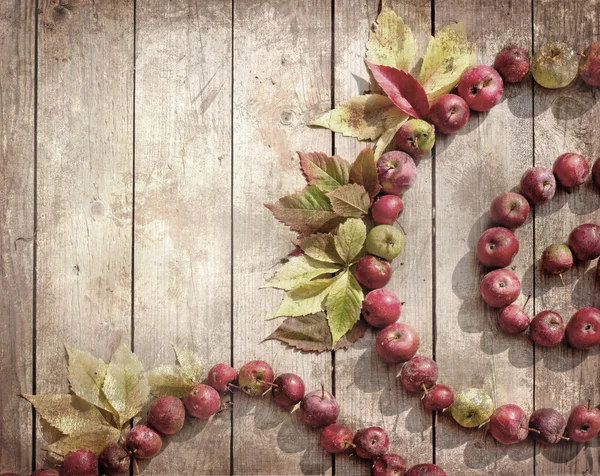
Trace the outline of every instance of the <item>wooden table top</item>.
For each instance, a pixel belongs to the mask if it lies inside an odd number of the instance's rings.
[[[341,406],[340,420],[356,429],[378,424],[391,434],[391,447],[412,464],[435,461],[451,475],[600,474],[598,438],[585,445],[572,443],[535,447],[531,442],[501,447],[483,430],[465,430],[443,417],[435,429],[417,397],[404,391],[395,379],[398,367],[385,365],[375,356],[373,331],[350,350],[314,355],[291,351],[275,341],[260,343],[279,323],[265,320],[278,306],[282,292],[258,289],[292,247],[293,235],[261,205],[302,187],[295,150],[334,152],[352,162],[364,144],[305,125],[338,103],[365,90],[364,44],[379,7],[377,0],[201,0],[6,0],[0,3],[0,382],[0,471],[29,471],[44,464],[43,427],[17,394],[68,392],[63,342],[106,359],[121,340],[128,341],[147,368],[172,361],[171,344],[195,348],[207,369],[216,362],[232,362],[236,366],[256,357],[272,363],[276,373],[297,372],[311,389],[333,388]],[[389,286],[406,302],[401,318],[421,334],[421,352],[437,359],[441,381],[457,388],[483,387],[498,405],[515,402],[527,411],[551,405],[566,415],[577,404],[600,401],[600,356],[597,348],[589,353],[561,348],[535,348],[526,336],[505,336],[496,325],[497,312],[484,306],[477,291],[482,272],[473,252],[478,235],[489,225],[487,209],[494,196],[517,187],[521,173],[532,164],[550,166],[558,155],[571,150],[592,159],[600,155],[598,91],[578,82],[562,90],[546,90],[527,81],[506,87],[503,101],[489,113],[473,113],[467,127],[456,136],[438,136],[435,157],[419,160],[417,184],[404,196],[406,209],[401,218],[407,243]],[[167,443],[160,457],[142,465],[144,475],[370,474],[369,464],[346,455],[333,459],[319,448],[318,433],[299,424],[298,415],[275,407],[266,396],[256,400],[236,393],[233,413],[190,423]],[[600,35],[600,0],[481,0],[393,0],[388,3],[412,27],[422,56],[430,33],[456,20],[464,22],[480,61],[489,65],[504,46],[514,42],[529,49],[559,39],[581,51]],[[523,294],[534,296],[529,312],[553,309],[568,317],[579,307],[600,305],[600,294],[592,263],[578,265],[561,281],[538,272],[537,260],[548,243],[563,242],[576,224],[600,221],[600,197],[589,185],[572,194],[560,189],[552,203],[538,208],[517,232],[521,249],[513,267],[523,283]]]

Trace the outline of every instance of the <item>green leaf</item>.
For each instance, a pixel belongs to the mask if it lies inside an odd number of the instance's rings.
[[[113,411],[101,390],[107,370],[107,364],[103,361],[86,352],[75,349],[69,346],[65,345],[68,356],[68,367],[70,387],[73,393],[90,403],[100,408],[110,411]]]
[[[343,158],[336,156],[328,156],[323,153],[298,153],[302,170],[309,184],[317,186],[322,192],[328,192],[349,183],[349,172],[350,164]]]
[[[147,372],[146,375],[149,385],[150,393],[156,397],[167,396],[174,396],[180,398],[185,397],[195,385],[195,383],[190,382],[187,377],[183,375],[181,367],[177,366],[161,366]]]
[[[271,280],[266,283],[263,287],[272,287],[288,291],[301,284],[323,275],[335,273],[340,270],[340,266],[332,263],[317,261],[308,256],[302,255],[301,256],[293,257],[279,270]]]
[[[289,226],[291,230],[301,233],[310,233],[316,231],[326,231],[337,224],[338,215],[334,212],[326,195],[316,185],[309,185],[301,192],[283,197],[274,204],[266,204],[265,206],[272,212],[276,219]]]
[[[437,33],[435,37],[430,39],[423,61],[418,79],[425,90],[431,103],[441,96],[449,92],[455,87],[464,71],[474,64],[476,59],[474,46],[468,42],[464,25],[459,22],[445,27]]]
[[[354,184],[349,184],[338,188],[327,194],[328,198],[330,199],[333,210],[339,215],[345,217],[350,217],[359,218],[367,214],[369,210],[371,202],[369,195],[366,190],[362,185]]]
[[[386,123],[386,129],[379,138],[376,143],[374,157],[377,161],[386,151],[395,149],[395,143],[394,139],[399,129],[409,118],[409,116],[396,108],[388,115]]]
[[[176,355],[177,363],[179,364],[181,373],[187,380],[190,384],[195,385],[200,383],[201,373],[201,366],[199,358],[195,352],[187,349],[174,346],[174,351]]]
[[[411,30],[404,22],[402,18],[398,17],[394,11],[384,6],[377,18],[369,37],[366,47],[366,58],[374,64],[389,66],[408,72],[416,50],[416,41]]]
[[[114,410],[115,420],[119,428],[121,427],[132,418],[139,414],[149,397],[149,387],[142,365],[138,359],[125,344],[121,343],[115,351],[109,364],[103,386],[103,391]]]
[[[351,329],[359,319],[360,315],[363,298],[363,290],[350,271],[346,271],[340,274],[338,278],[329,291],[326,302],[327,318],[332,336],[332,341],[334,345]]]
[[[367,235],[365,223],[359,219],[348,219],[346,222],[340,225],[337,234],[334,238],[335,247],[339,255],[346,264],[350,264],[355,257],[359,254],[363,247]]]
[[[50,445],[45,446],[43,449],[49,452],[64,456],[69,452],[78,450],[83,448],[88,449],[93,452],[98,456],[107,447],[118,443],[121,435],[119,430],[113,427],[104,426],[92,431],[74,435],[68,435],[62,438]]]
[[[373,198],[381,191],[381,186],[379,182],[376,162],[373,150],[371,146],[366,146],[359,154],[351,167],[350,174],[350,182],[361,185],[365,188],[370,197]]]
[[[323,310],[323,303],[329,292],[332,285],[337,279],[337,277],[326,279],[319,279],[301,284],[290,291],[284,298],[278,310],[270,319],[274,319],[280,317],[297,317],[315,313]]]
[[[343,264],[343,260],[340,258],[335,249],[333,235],[316,233],[308,236],[300,242],[300,246],[306,256],[315,260],[322,262],[334,264]]]

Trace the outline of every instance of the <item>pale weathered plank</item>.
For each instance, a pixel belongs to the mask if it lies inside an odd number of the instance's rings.
[[[234,75],[233,184],[234,210],[233,276],[234,312],[233,359],[238,368],[246,361],[256,358],[265,360],[273,365],[275,373],[294,372],[304,379],[308,391],[316,389],[323,383],[327,389],[331,388],[331,354],[306,355],[293,351],[274,341],[259,344],[281,321],[264,321],[275,311],[283,296],[281,291],[257,289],[272,275],[281,259],[293,249],[293,234],[276,221],[262,204],[302,188],[304,183],[295,151],[331,151],[331,134],[327,131],[309,129],[305,124],[330,107],[331,6],[329,1],[315,0],[294,3],[271,0],[235,3],[234,20]],[[305,428],[299,421],[297,413],[291,415],[269,402],[270,395],[255,399],[236,394],[233,433],[234,474],[321,474],[330,472],[331,460],[319,447],[318,431]]]
[[[357,430],[369,426],[382,426],[391,437],[390,450],[400,454],[411,464],[432,461],[432,416],[423,410],[419,396],[406,392],[396,379],[401,365],[388,365],[380,361],[375,350],[376,331],[369,331],[364,339],[347,351],[337,352],[335,358],[336,394],[342,405],[341,419]],[[405,251],[392,264],[394,275],[387,287],[395,291],[405,303],[400,320],[414,326],[422,341],[418,354],[432,356],[432,350],[432,159],[428,156],[418,162],[418,180],[411,190],[404,194],[405,210],[399,221],[407,233]],[[365,46],[371,26],[377,15],[379,1],[350,2],[338,0],[335,4],[335,81],[334,94],[336,103],[368,90],[368,75],[364,66]],[[419,44],[415,61],[423,55],[431,30],[431,5],[429,0],[419,0],[410,4],[400,1],[388,2],[389,6],[410,26]],[[336,458],[336,474],[369,474],[370,462],[353,457],[341,456]],[[365,144],[336,135],[335,140],[336,153],[352,161]]]
[[[540,268],[538,261],[545,247],[552,243],[566,243],[570,230],[582,223],[600,223],[600,198],[597,190],[588,182],[570,193],[559,187],[556,196],[548,205],[537,207],[535,218],[535,301],[536,313],[549,308],[561,314],[566,322],[576,310],[582,307],[600,307],[600,286],[594,275],[596,263],[580,263],[564,275],[564,286],[559,278],[546,275]],[[591,164],[600,153],[600,147],[596,132],[600,114],[598,89],[589,87],[579,79],[565,89],[548,90],[536,85],[534,92],[534,118],[535,164],[551,168],[556,158],[564,152],[576,152],[585,156]],[[600,398],[600,354],[597,348],[589,352],[570,349],[565,345],[552,348],[535,347],[536,367],[535,408],[553,407],[567,418],[572,408],[580,404],[587,405],[588,400],[597,405]],[[567,3],[552,1],[534,1],[534,42],[536,49],[548,42],[563,41],[579,52],[583,52],[586,46],[598,39],[600,15],[600,1],[580,0]],[[593,440],[586,445],[567,442],[545,447],[539,444],[536,449],[536,474],[598,474],[600,453],[597,442]]]
[[[488,113],[473,113],[467,126],[456,136],[438,137],[435,175],[436,187],[436,293],[437,321],[436,357],[440,372],[440,381],[448,383],[458,391],[469,387],[482,388],[491,395],[496,406],[513,402],[529,412],[532,408],[533,366],[532,346],[525,336],[508,336],[499,329],[497,322],[499,311],[487,307],[479,296],[479,282],[487,270],[478,264],[474,251],[479,235],[490,226],[489,205],[496,196],[517,187],[522,172],[532,163],[531,82],[527,80],[517,85],[506,85],[503,101]],[[435,1],[436,32],[456,19],[465,22],[469,39],[477,43],[478,61],[484,64],[492,64],[497,53],[512,42],[529,49],[531,44],[531,8],[528,2],[499,3],[492,1],[475,3],[467,0]],[[444,418],[436,431],[436,461],[451,474],[531,474],[533,465],[533,445],[529,442],[508,446],[499,445],[482,429],[462,429],[453,420]],[[520,250],[511,267],[523,283],[522,296],[517,303],[523,304],[526,295],[532,292],[533,283],[527,272],[532,262],[532,219],[515,232],[520,242]]]
[[[9,1],[0,3],[0,170],[0,230],[0,323],[0,403],[2,423],[0,433],[0,471],[31,471],[32,421],[30,408],[17,398],[18,392],[30,393],[32,389],[32,351],[34,216],[34,100],[35,29],[36,13],[34,3],[22,1]]]
[[[134,331],[136,352],[149,368],[173,361],[172,344],[189,348],[197,352],[203,363],[203,375],[216,362],[229,362],[230,354],[231,152],[231,3],[219,0],[198,3],[192,0],[183,2],[139,2],[136,11],[135,180]],[[178,435],[165,439],[165,450],[149,463],[143,474],[227,474],[229,470],[230,415],[226,413],[207,422],[191,419]]]
[[[131,314],[131,230],[133,107],[133,2],[57,2],[49,0],[40,3],[39,31],[38,126],[37,343],[37,393],[67,392],[66,363],[63,342],[107,359],[122,338],[129,343]],[[38,465],[43,462],[44,453],[37,454]]]

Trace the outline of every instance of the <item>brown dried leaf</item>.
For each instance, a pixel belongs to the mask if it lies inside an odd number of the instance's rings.
[[[371,202],[370,198],[366,190],[362,185],[356,184],[348,184],[335,189],[327,194],[334,212],[340,216],[347,217],[360,218],[368,213]]]
[[[69,452],[84,448],[93,452],[98,456],[107,447],[115,444],[119,441],[120,435],[120,431],[113,427],[103,426],[93,431],[72,435],[68,435],[51,444],[44,447],[43,450],[63,456]]]
[[[301,167],[309,185],[314,185],[324,192],[329,192],[349,182],[349,172],[350,164],[344,159],[338,156],[329,156],[323,153],[306,153],[298,152],[300,159]]]

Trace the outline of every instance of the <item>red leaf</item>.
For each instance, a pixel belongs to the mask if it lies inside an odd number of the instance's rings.
[[[372,73],[374,78],[382,89],[392,101],[400,110],[413,117],[420,119],[426,117],[429,111],[429,103],[425,91],[418,81],[409,74],[395,68],[381,65],[376,65],[366,60],[365,61]]]

